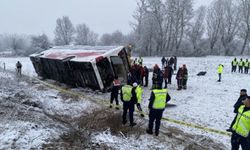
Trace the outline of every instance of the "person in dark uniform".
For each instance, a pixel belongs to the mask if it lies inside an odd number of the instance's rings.
[[[183,70],[181,66],[178,71],[176,76],[177,82],[177,86],[178,86],[177,90],[181,90],[182,89],[183,79]]]
[[[16,64],[17,75],[20,76],[21,76],[22,64],[18,61]]]
[[[239,107],[236,120],[232,128],[232,132],[231,141],[232,150],[239,150],[240,145],[242,149],[243,150],[249,150],[250,148],[250,96],[249,96],[243,101],[243,105],[242,105]]]
[[[238,61],[237,63],[237,58],[233,58],[235,59],[231,62],[232,67],[232,71],[230,72],[236,72]]]
[[[134,107],[137,102],[137,98],[135,90],[136,90],[136,87],[133,87],[132,86],[128,84],[129,85],[125,85],[122,87],[120,97],[121,95],[121,100],[123,103],[123,108],[122,123],[125,125],[127,122],[127,111],[129,111],[129,116],[130,126],[134,126],[137,124],[134,121],[133,115],[134,111]],[[134,83],[134,86],[136,85],[137,87],[137,83],[136,83]]]
[[[111,92],[110,104],[110,108],[114,107],[113,106],[113,102],[115,99],[116,104],[115,108],[118,109],[119,109],[119,105],[118,98],[119,92],[121,85],[120,79],[119,81],[117,76],[115,76],[114,80],[113,80]]]
[[[145,79],[145,83],[144,87],[147,87],[148,85],[149,71],[147,67],[145,65],[144,67],[144,73],[145,77],[144,75]]]
[[[238,63],[239,69],[239,73],[243,73],[244,60],[243,62],[242,57]]]
[[[244,63],[244,73],[247,74],[248,74],[248,72],[250,65],[250,63],[247,58],[246,61]]]
[[[170,101],[171,98],[169,94],[167,89],[162,89],[161,87],[157,87],[157,89],[154,89],[151,93],[151,95],[149,101],[149,107],[148,105],[149,111],[149,122],[148,129],[145,131],[149,134],[153,134],[153,129],[154,123],[155,121],[155,135],[158,136],[159,134],[159,132],[161,121],[162,116],[168,101]]]
[[[182,86],[184,90],[187,89],[187,85],[188,75],[188,71],[186,66],[184,63],[183,68],[183,86]]]
[[[247,96],[247,90],[245,89],[241,89],[240,94],[240,96],[237,101],[234,105],[234,113],[237,114],[238,112],[239,107],[242,105],[243,105],[243,101],[247,98],[248,94]],[[232,130],[233,125],[234,125],[237,115],[236,115],[234,119],[231,124],[229,129],[226,130],[229,132],[233,131]]]
[[[164,68],[166,63],[166,58],[163,56],[161,60],[162,64],[162,68]]]
[[[177,58],[178,57],[174,56],[174,71],[178,70],[177,69]]]

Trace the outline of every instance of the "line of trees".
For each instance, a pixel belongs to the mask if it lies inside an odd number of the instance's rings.
[[[0,35],[0,50],[11,50],[17,55],[27,55],[39,51],[45,50],[54,45],[58,46],[71,44],[78,45],[89,45],[93,46],[98,45],[126,45],[130,44],[134,45],[135,52],[143,56],[169,56],[173,55],[184,56],[222,55],[239,55],[250,54],[250,0],[215,0],[208,6],[201,6],[194,11],[193,0],[137,0],[137,8],[133,16],[134,20],[131,24],[132,32],[126,35],[117,30],[112,33],[106,33],[99,37],[98,34],[91,30],[87,25],[83,23],[75,26],[67,16],[56,19],[55,35],[54,40],[50,41],[46,34],[31,36],[12,34]]]
[[[202,6],[195,10],[193,8],[193,0],[137,0],[137,9],[133,17],[135,20],[133,24],[134,33],[137,41],[135,42],[136,48],[139,54],[154,55],[177,55],[190,56],[213,55],[238,55],[249,54],[250,26],[250,0],[214,0],[208,7]]]

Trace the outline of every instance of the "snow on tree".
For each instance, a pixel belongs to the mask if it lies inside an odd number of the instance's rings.
[[[74,31],[75,31],[74,27],[69,18],[70,17],[64,16],[62,18],[58,18],[56,22],[55,34],[55,38],[54,41],[56,45],[69,45],[73,40]]]
[[[76,26],[76,34],[75,43],[78,45],[92,45],[92,46],[96,45],[98,37],[98,34],[97,34],[90,30],[90,28],[85,24],[80,24]]]

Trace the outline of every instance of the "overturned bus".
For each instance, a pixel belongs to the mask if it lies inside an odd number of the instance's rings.
[[[127,74],[130,68],[127,52],[127,48],[122,46],[118,47],[112,47],[108,46],[102,47],[94,47],[86,46],[84,47],[55,47],[51,49],[38,53],[30,55],[30,58],[32,62],[36,72],[39,76],[45,79],[51,79],[70,85],[74,87],[88,87],[95,90],[100,90],[104,91],[108,89],[112,83],[115,76],[119,76],[118,77],[122,83],[126,83],[127,79]]]

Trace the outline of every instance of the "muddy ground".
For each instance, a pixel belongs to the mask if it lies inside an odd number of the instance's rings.
[[[174,127],[166,127],[162,126],[161,133],[159,137],[148,135],[144,132],[147,126],[147,119],[136,117],[138,125],[132,128],[121,124],[121,111],[107,108],[106,106],[94,102],[95,96],[88,100],[87,92],[85,99],[60,92],[45,86],[33,79],[25,76],[19,77],[10,72],[4,72],[0,69],[0,139],[0,149],[132,149],[168,149],[173,150],[177,149],[190,150],[225,150],[225,146],[201,135],[193,135],[185,133],[179,129]]]

